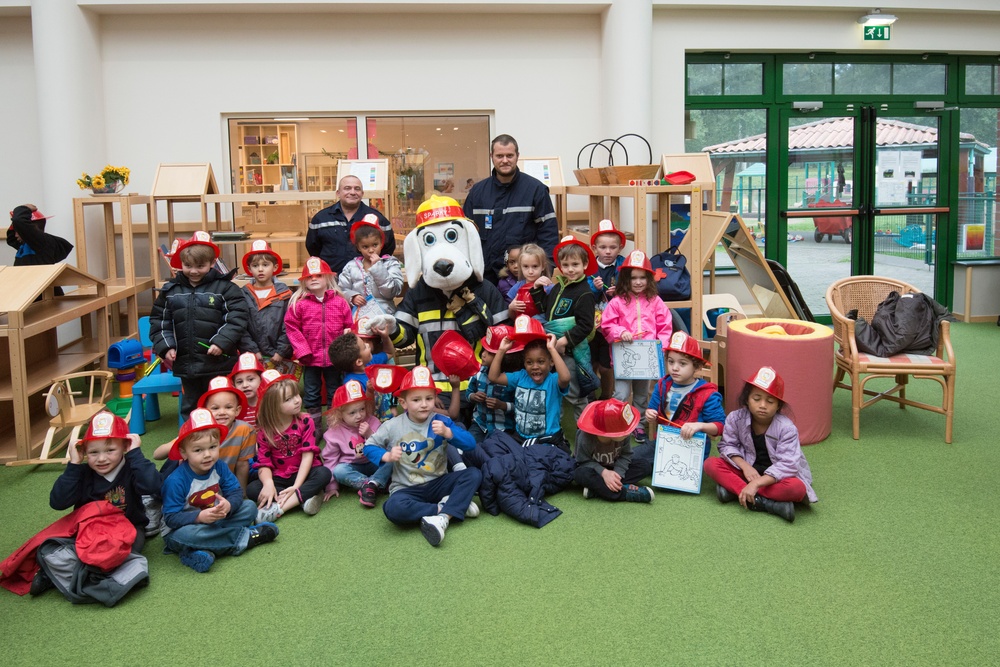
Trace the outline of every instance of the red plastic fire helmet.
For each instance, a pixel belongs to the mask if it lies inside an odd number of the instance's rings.
[[[784,385],[784,381],[776,372],[772,367],[764,366],[759,369],[753,377],[747,380],[748,383],[761,389],[781,401],[783,401]]]
[[[480,365],[470,344],[456,331],[450,330],[444,332],[434,344],[431,350],[431,358],[439,371],[449,376],[454,375],[458,376],[463,380],[467,380],[478,372]]]
[[[622,438],[630,434],[639,424],[641,417],[638,411],[628,404],[614,398],[604,400],[594,401],[586,406],[578,421],[578,428],[583,431],[594,435],[612,438]]]

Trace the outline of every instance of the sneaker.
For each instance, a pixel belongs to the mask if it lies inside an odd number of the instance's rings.
[[[470,502],[470,506],[466,508],[465,517],[470,518],[477,518],[480,514],[480,509],[474,502]],[[441,513],[445,504],[449,499],[451,495],[446,495],[438,502],[438,512]]]
[[[647,436],[646,431],[644,426],[640,425],[634,430],[633,435],[635,440],[637,444],[645,444],[647,441]]]
[[[247,546],[248,550],[257,546],[271,542],[275,540],[279,533],[278,527],[272,523],[267,522],[255,525],[249,527],[250,535]]]
[[[737,495],[733,493],[721,485],[717,485],[717,493],[716,493],[718,500],[722,503],[727,503],[737,499]]]
[[[311,516],[317,514],[321,509],[323,502],[322,493],[318,493],[311,497],[301,504],[304,513]]]
[[[583,495],[584,499],[589,499],[591,496],[590,490],[588,487],[584,487],[583,490]]]
[[[276,502],[272,502],[270,505],[263,508],[259,508],[257,513],[256,520],[257,524],[273,522],[283,515],[280,505]]]
[[[443,541],[449,522],[448,516],[441,514],[429,516],[421,518],[421,531],[423,535],[432,546],[437,546]]]
[[[147,525],[145,529],[145,537],[153,537],[161,532],[162,508],[162,502],[153,496],[149,495],[142,495],[142,501],[147,521]]]
[[[367,508],[374,508],[379,489],[378,485],[375,482],[369,481],[362,486],[358,493],[360,500],[360,506]]]
[[[51,579],[44,570],[40,568],[34,576],[30,585],[29,592],[30,596],[36,596],[41,594],[54,587],[54,584]]]
[[[203,550],[188,550],[183,552],[180,556],[181,563],[200,573],[207,572],[215,562],[215,556],[212,552]]]
[[[650,487],[641,487],[629,484],[624,486],[624,500],[628,502],[636,502],[649,503],[653,502],[655,495]]]

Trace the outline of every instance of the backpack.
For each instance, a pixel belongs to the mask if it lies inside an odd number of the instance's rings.
[[[666,250],[649,258],[654,274],[654,278],[659,296],[665,301],[681,301],[689,299],[691,295],[691,277],[686,265],[686,257],[681,254],[677,246],[672,246]]]

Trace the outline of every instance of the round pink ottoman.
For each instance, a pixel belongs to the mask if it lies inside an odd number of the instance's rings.
[[[804,321],[773,318],[753,318],[732,321],[728,326],[726,365],[726,413],[738,409],[737,401],[747,379],[752,377],[761,366],[772,366],[785,382],[784,396],[799,431],[800,441],[804,445],[820,442],[830,434],[832,415],[832,395],[834,356],[834,342],[832,329],[824,325]]]

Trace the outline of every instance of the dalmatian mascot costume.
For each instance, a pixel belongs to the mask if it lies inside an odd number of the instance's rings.
[[[470,343],[479,359],[482,338],[488,327],[508,320],[507,304],[493,283],[483,281],[484,266],[481,241],[476,226],[464,216],[462,208],[454,198],[434,195],[420,205],[416,214],[416,228],[406,236],[404,243],[404,259],[405,275],[409,288],[395,315],[394,345],[398,348],[407,346],[415,341],[417,346],[416,364],[426,366],[432,371],[434,380],[444,390],[451,390],[446,376],[435,368],[430,352],[435,342],[445,331],[456,330]]]

